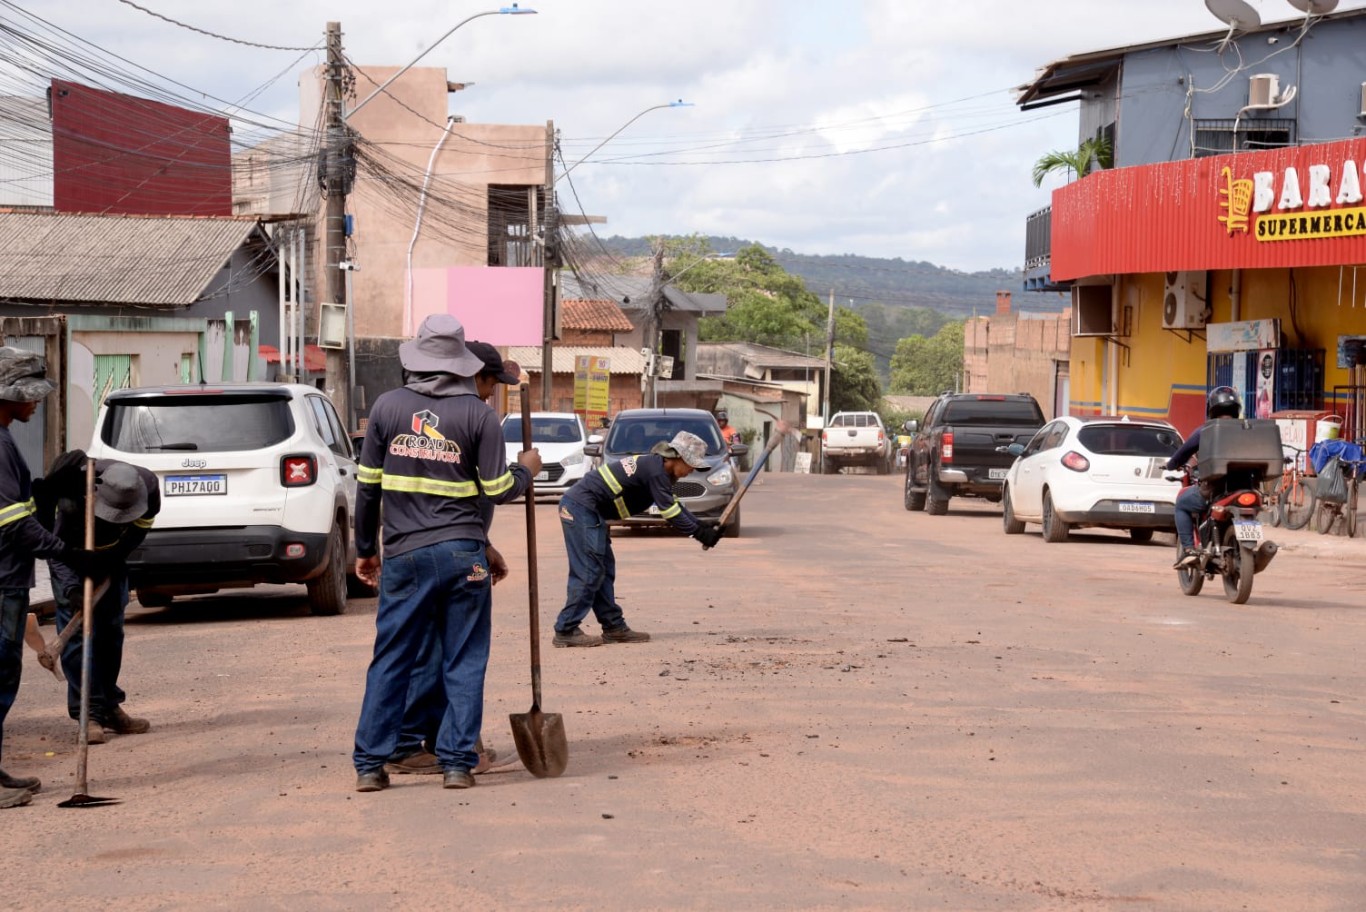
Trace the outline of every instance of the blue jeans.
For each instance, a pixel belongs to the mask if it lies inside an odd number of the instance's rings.
[[[481,729],[485,678],[491,638],[491,578],[483,541],[455,540],[435,544],[383,560],[374,652],[366,677],[366,686],[355,738],[353,761],[358,774],[379,770],[396,752],[402,730],[410,685],[425,638],[431,637],[439,650],[445,705],[435,747],[437,757],[445,770],[472,770],[478,763],[475,743]]]
[[[1199,485],[1191,485],[1182,489],[1175,501],[1175,513],[1174,517],[1179,541],[1183,548],[1194,548],[1194,528],[1200,516],[1209,506],[1209,501],[1201,494]]]
[[[3,728],[5,719],[16,698],[21,679],[23,640],[29,608],[29,592],[27,588],[19,589],[0,589],[0,757],[3,751]]]
[[[90,719],[103,725],[109,724],[112,714],[126,699],[126,694],[118,685],[123,654],[125,614],[129,595],[127,577],[120,573],[110,580],[109,588],[92,608],[90,698]],[[72,719],[79,719],[83,640],[78,634],[69,640],[61,655],[61,663],[68,684],[67,693],[68,712]],[[72,590],[72,598],[54,588],[56,607],[56,629],[60,632],[82,606],[83,589]]]
[[[563,634],[573,631],[591,610],[604,630],[625,627],[622,607],[615,601],[614,588],[616,568],[608,524],[593,509],[566,498],[560,501],[559,512],[568,560],[568,578],[566,603],[555,623],[555,632]]]
[[[428,747],[434,747],[444,713],[446,701],[442,679],[442,657],[439,642],[433,629],[423,639],[419,646],[417,659],[412,671],[406,698],[402,728],[393,759],[402,759],[422,751],[424,740]]]

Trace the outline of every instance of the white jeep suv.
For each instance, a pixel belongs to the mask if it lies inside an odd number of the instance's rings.
[[[352,532],[356,484],[356,463],[349,438],[329,399],[309,385],[251,383],[124,389],[109,394],[101,409],[89,455],[140,465],[156,473],[161,485],[161,509],[145,541],[129,558],[129,576],[140,603],[152,607],[168,605],[174,596],[253,586],[260,583],[302,583],[307,586],[310,611],[317,615],[336,615],[345,609],[349,583],[357,595],[360,584],[347,576],[354,563]]]

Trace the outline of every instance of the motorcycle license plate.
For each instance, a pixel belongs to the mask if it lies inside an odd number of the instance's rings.
[[[1004,480],[1007,476],[1008,472],[1008,468],[990,468],[988,476],[990,480]]]
[[[1235,538],[1239,541],[1261,541],[1263,537],[1261,523],[1257,521],[1240,521],[1234,523]]]

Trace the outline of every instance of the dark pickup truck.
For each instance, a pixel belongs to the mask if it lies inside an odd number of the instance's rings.
[[[904,428],[913,435],[908,459],[904,487],[904,507],[912,511],[922,509],[933,515],[946,514],[949,498],[956,496],[976,496],[996,503],[1000,500],[1003,481],[1015,457],[998,450],[1014,443],[1027,443],[1045,422],[1037,401],[1028,394],[986,394],[946,393],[938,398],[925,414],[923,428],[908,420]]]

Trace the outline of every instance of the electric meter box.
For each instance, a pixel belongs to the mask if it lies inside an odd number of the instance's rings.
[[[1264,478],[1277,476],[1284,471],[1284,457],[1279,425],[1272,419],[1253,419],[1249,420],[1217,419],[1201,428],[1198,461],[1201,481],[1219,479],[1233,472],[1253,472]]]

